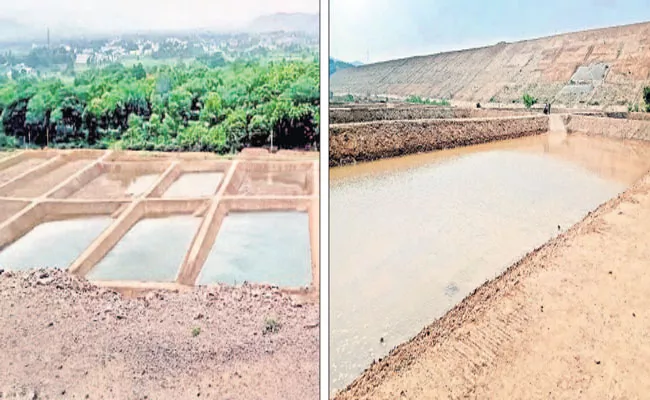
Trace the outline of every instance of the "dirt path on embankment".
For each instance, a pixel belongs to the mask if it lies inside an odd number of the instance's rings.
[[[0,398],[56,399],[178,399],[201,398],[228,399],[317,399],[319,392],[319,304],[299,302],[273,288],[239,287],[197,288],[184,293],[152,292],[140,298],[125,298],[111,290],[99,288],[78,277],[56,270],[39,270],[32,272],[0,273]],[[280,324],[275,330],[270,319]]]
[[[339,395],[337,399],[451,399],[466,398],[489,399],[575,399],[647,398],[650,387],[650,174],[618,198],[611,200],[571,229],[527,256],[496,279],[485,284],[444,316],[423,330],[416,338],[394,349],[388,357],[376,363]]]

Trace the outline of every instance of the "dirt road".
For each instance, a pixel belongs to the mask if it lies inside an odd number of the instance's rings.
[[[376,363],[339,395],[337,399],[449,399],[466,398],[489,399],[577,399],[646,398],[650,390],[650,225],[650,174],[620,197],[607,203],[564,234],[530,254],[498,278],[484,285],[443,317],[426,328],[414,339],[394,349],[388,357]]]
[[[0,398],[161,399],[215,398],[220,399],[317,399],[319,392],[319,304],[299,302],[273,288],[243,287],[196,288],[185,293],[153,292],[141,298],[125,298],[110,290],[95,287],[83,279],[55,270],[27,273],[0,272]]]

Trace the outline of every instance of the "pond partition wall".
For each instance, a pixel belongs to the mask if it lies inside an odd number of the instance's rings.
[[[179,154],[73,150],[69,151],[24,151],[0,159],[0,265],[9,270],[45,267],[65,268],[100,285],[127,290],[158,288],[181,288],[196,285],[257,283],[277,286],[288,292],[317,293],[319,266],[318,254],[319,216],[318,184],[319,160],[292,153],[242,155],[230,158],[200,153]]]

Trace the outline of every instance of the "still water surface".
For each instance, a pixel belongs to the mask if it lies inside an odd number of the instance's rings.
[[[412,337],[487,280],[496,276],[527,253],[582,219],[587,213],[624,190],[650,168],[650,146],[596,137],[548,134],[539,136],[386,160],[330,170],[330,344],[330,377],[332,389],[337,390],[348,384],[376,359],[385,356],[390,349]]]

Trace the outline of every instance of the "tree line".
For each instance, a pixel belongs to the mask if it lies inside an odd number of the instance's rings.
[[[0,81],[0,147],[105,148],[114,147],[137,150],[234,152],[248,146],[263,146],[268,144],[273,134],[273,145],[282,148],[301,148],[319,145],[319,68],[315,61],[250,62],[211,67],[202,63],[167,65],[146,69],[140,64],[128,68],[120,64],[113,64],[101,69],[94,69],[78,74],[71,84],[56,78],[22,77],[18,79]]]

